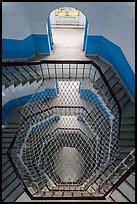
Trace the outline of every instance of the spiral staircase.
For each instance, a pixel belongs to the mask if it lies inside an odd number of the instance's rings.
[[[78,79],[82,85],[81,87],[86,87],[87,85],[85,80],[89,80],[92,86],[91,90],[94,90],[94,99],[85,92],[81,92],[85,89],[79,88],[82,97],[80,99],[82,103],[77,104],[78,98],[72,95],[66,90],[67,94],[63,96],[59,96],[57,89],[58,101],[55,94],[49,96],[44,107],[43,102],[38,106],[38,102],[33,103],[33,106],[29,103],[24,104],[11,112],[7,117],[2,130],[2,198],[3,202],[15,202],[37,200],[58,200],[62,199],[69,200],[91,200],[99,202],[135,202],[135,111],[135,102],[117,72],[114,66],[98,56],[93,56],[86,61],[57,61],[17,62],[6,62],[2,64],[2,80],[3,90],[13,87],[18,90],[20,86],[25,89],[28,85],[45,82],[49,80],[54,81],[58,80],[58,83],[62,84],[62,90],[69,82],[74,84]],[[29,174],[29,182],[25,182],[26,178],[23,173],[23,166],[19,164],[16,151],[16,145],[23,139],[23,131],[26,136],[28,129],[24,128],[26,123],[31,120],[32,128],[36,128],[36,122],[42,122],[44,118],[50,118],[54,116],[58,116],[63,118],[59,125],[50,120],[44,130],[50,133],[54,139],[51,143],[55,143],[56,137],[62,138],[61,142],[66,141],[66,137],[74,138],[71,144],[64,144],[64,146],[74,147],[78,140],[87,151],[81,154],[85,159],[87,155],[87,166],[93,170],[94,165],[90,167],[90,157],[94,160],[94,154],[89,157],[87,152],[94,151],[87,147],[90,142],[91,130],[95,130],[100,131],[100,118],[107,123],[107,114],[109,113],[115,116],[114,123],[112,127],[113,131],[111,145],[111,150],[109,164],[101,169],[101,172],[95,174],[94,178],[88,175],[89,170],[85,172],[89,178],[83,176],[85,187],[81,186],[80,183],[73,181],[74,185],[61,175],[59,179],[53,177],[54,183],[63,181],[60,186],[56,185],[51,188],[47,185],[48,189],[42,191],[43,185],[41,189],[34,184]],[[72,126],[73,121],[68,118],[65,125],[65,118],[70,116],[77,116],[80,126]],[[70,157],[75,157],[72,149],[67,149],[62,152],[63,155],[70,153]],[[105,135],[102,130],[102,145],[106,151],[103,138]],[[81,151],[80,146],[75,149]],[[51,147],[49,154],[54,150]],[[80,172],[83,167],[82,163],[80,167]],[[100,155],[104,155],[100,149]],[[95,119],[95,114],[99,117]],[[66,135],[63,140],[63,134]],[[94,103],[91,104],[92,98]],[[91,142],[94,143],[95,138]],[[71,104],[72,100],[75,103]],[[84,162],[81,158],[81,163]],[[37,96],[35,92],[34,97]]]

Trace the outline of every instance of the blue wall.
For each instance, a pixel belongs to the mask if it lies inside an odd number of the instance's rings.
[[[113,64],[117,71],[120,76],[128,89],[132,96],[135,97],[135,76],[129,64],[120,47],[115,44],[104,37],[102,36],[88,36],[87,39],[87,44],[85,52],[85,54],[97,54],[112,64]]]
[[[7,115],[11,112],[16,108],[20,107],[24,105],[30,100],[33,95],[34,94],[29,94],[31,95],[23,96],[16,99],[18,100],[13,99],[11,100],[2,107],[2,122],[3,124],[6,119]],[[55,89],[45,89],[44,91],[36,93],[33,101],[37,102],[40,98],[41,101],[43,98],[55,97],[57,94],[58,90],[57,83]],[[39,95],[39,97],[36,96]]]
[[[88,30],[88,21],[86,17],[86,22],[85,27],[84,36],[83,47],[83,51],[85,51],[87,44]]]
[[[33,54],[40,53],[45,53],[49,54],[50,52],[49,46],[48,43],[48,36],[43,34],[33,34],[22,40],[12,39],[2,39],[2,58],[28,58],[32,56]]]
[[[98,97],[95,93],[90,90],[86,89],[83,89],[82,84],[81,82],[79,88],[80,97],[88,99],[94,102],[95,101],[100,109],[109,120],[110,118],[109,119],[110,116],[106,109],[102,103],[98,98]]]
[[[44,126],[50,125],[49,124],[50,122],[50,124],[60,119],[60,116],[56,115],[52,117],[51,117],[43,122],[42,122],[34,127],[33,126],[32,131],[35,131]]]
[[[47,34],[49,41],[50,50],[54,49],[53,48],[52,43],[53,43],[52,34],[50,20],[50,16],[49,14],[47,21]]]

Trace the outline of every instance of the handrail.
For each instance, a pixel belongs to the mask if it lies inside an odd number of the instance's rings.
[[[89,198],[90,199],[93,200],[102,199],[102,200],[109,196],[127,177],[135,170],[135,164],[133,164],[128,170],[128,171],[124,173],[120,179],[103,195],[101,196],[96,196],[90,197]],[[11,157],[11,152],[12,146],[15,144],[12,142],[7,152],[9,159],[19,180],[20,180],[21,184],[24,189],[24,190],[27,194],[32,200],[36,200],[38,198],[44,199],[44,197],[33,197],[33,196],[28,189],[26,185],[18,171],[15,164],[14,163]],[[53,133],[58,130],[63,130],[64,133],[64,130],[72,130],[70,129],[77,130],[74,128],[57,128],[51,133]],[[122,160],[123,164],[129,156],[130,155],[131,155],[131,151],[130,153],[126,158]],[[81,129],[77,128],[78,132],[80,130],[81,133],[85,135],[85,134]],[[85,189],[79,189],[79,191],[83,191]],[[76,200],[80,198],[81,197],[75,197]],[[48,197],[48,199],[53,199],[52,197]],[[88,197],[83,197],[85,198],[83,199],[88,199],[88,198]],[[65,199],[66,199],[66,197],[62,198]],[[57,191],[57,189],[54,190]],[[56,199],[55,196],[54,199]],[[116,169],[118,168],[117,166]],[[53,189],[52,191],[54,191]],[[17,133],[16,134],[17,136]],[[133,150],[132,151],[133,153]],[[119,165],[120,167],[120,164]]]
[[[42,61],[29,62],[31,61],[19,62],[3,62],[2,65],[3,67],[10,66],[18,66],[27,65],[25,66],[30,65],[34,65],[51,64],[91,64],[97,69],[99,73],[106,85],[109,91],[114,99],[114,100],[118,106],[118,110],[120,115],[121,115],[121,108],[119,103],[114,93],[109,84],[100,67],[101,66],[98,66],[95,62],[91,60],[92,61],[87,60],[89,61],[81,60],[72,60],[74,61],[70,60],[40,60]]]
[[[18,130],[15,135],[13,140],[12,141],[12,142],[9,147],[7,153],[10,163],[11,161],[11,165],[12,165],[15,172],[24,190],[31,199],[33,200],[40,199],[38,198],[44,199],[44,197],[33,197],[33,196],[28,189],[26,184],[23,180],[17,169],[15,164],[12,159],[11,154],[11,150],[13,146],[19,130]],[[84,136],[85,134],[81,129],[77,128],[61,128],[59,127],[57,128],[53,131],[50,133],[52,134],[56,132],[58,130],[63,130],[64,133],[64,130],[75,130],[80,131]],[[88,199],[92,200],[96,200],[98,199],[98,196],[94,196],[92,197],[83,197],[86,198],[88,201]],[[103,200],[106,198],[104,196],[100,196],[99,198]],[[80,192],[83,192],[84,191],[84,187],[83,189],[79,189]],[[50,200],[54,199],[51,197],[48,197],[48,199],[52,199]],[[76,200],[80,198],[81,197],[75,197]],[[51,189],[47,187],[50,192]],[[66,199],[66,197],[63,197],[63,199]],[[52,191],[54,191],[53,188]],[[55,191],[57,191],[56,188]],[[57,198],[53,198],[55,199]]]
[[[135,149],[133,149],[121,162],[117,167],[116,165],[116,167],[110,175],[102,182],[101,186],[103,186],[106,182],[107,181],[115,174],[118,169],[119,171],[119,169],[123,163],[124,166],[124,164],[128,159],[135,151]]]
[[[82,61],[77,60],[73,61],[69,60],[64,61],[60,60],[40,60],[42,61],[29,62],[31,61],[17,62],[3,62],[2,65],[3,67],[10,66],[24,66],[34,65],[51,64],[90,64],[94,66],[98,71],[107,88],[116,104],[118,108],[119,118],[119,123],[118,136],[120,136],[120,132],[121,118],[121,108],[117,98],[116,97],[108,82],[101,69],[94,61],[86,61],[80,60]],[[17,136],[17,133],[18,133],[20,129],[19,129],[16,134],[12,142],[9,147],[7,152],[9,159],[10,160],[17,175],[20,179],[22,184],[22,179],[19,174],[13,161],[12,162],[11,154],[11,150],[13,146]],[[24,187],[24,188],[28,195],[30,192],[28,194],[26,187]],[[61,106],[57,106],[58,109]],[[81,108],[85,109],[87,111],[84,107]],[[94,196],[93,199],[96,199]],[[73,108],[75,108],[74,105]],[[32,194],[31,197],[33,197]],[[92,197],[89,198],[92,199]]]

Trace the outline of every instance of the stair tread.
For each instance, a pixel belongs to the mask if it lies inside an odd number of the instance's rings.
[[[122,193],[117,190],[115,190],[111,195],[111,196],[115,201],[116,202],[129,202],[127,199]]]
[[[15,179],[12,183],[11,182],[3,192],[2,190],[2,199],[4,199],[10,194],[12,190],[16,188],[19,184],[19,180],[17,179]]]
[[[128,181],[133,188],[135,188],[135,176],[132,174],[125,180]]]
[[[21,185],[17,186],[15,190],[5,199],[4,198],[3,202],[15,202],[16,200],[24,191]]]
[[[135,190],[125,181],[117,188],[125,195],[126,195],[131,202],[135,202]]]

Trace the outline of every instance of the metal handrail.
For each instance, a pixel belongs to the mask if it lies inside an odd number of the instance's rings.
[[[90,64],[94,66],[98,71],[108,90],[116,104],[118,108],[119,118],[119,123],[118,138],[120,135],[121,117],[121,108],[117,98],[116,97],[108,82],[101,69],[94,61],[76,61],[72,61],[68,60],[64,61],[60,60],[40,60],[42,61],[29,62],[31,61],[19,62],[6,62],[2,63],[3,68],[4,67],[11,66],[20,66],[27,65],[25,66],[34,65],[39,65],[41,66],[43,64]],[[20,179],[21,183],[23,183],[24,187],[25,190],[30,197],[34,199],[33,197],[25,186],[22,179],[19,174],[13,161],[12,162],[11,154],[11,150],[13,146],[17,136],[17,133],[18,133],[20,129],[17,132],[7,152],[9,159],[10,160],[15,171],[17,175]],[[97,198],[95,197],[93,197],[93,200]],[[92,199],[91,197],[88,199]],[[105,198],[103,197],[102,197],[103,199]],[[114,187],[115,189],[115,186]]]
[[[34,65],[51,64],[92,64],[98,71],[101,77],[105,83],[114,100],[118,107],[119,114],[121,114],[121,108],[119,103],[115,95],[108,82],[101,69],[99,65],[98,65],[93,61],[86,61],[80,60],[82,61],[74,60],[76,61],[67,60],[63,61],[65,60],[40,60],[42,61],[29,62],[31,61],[19,62],[4,62],[2,63],[2,67],[13,66],[13,67],[16,66],[20,66],[27,65],[25,66]]]
[[[113,177],[113,174],[114,176],[116,172],[120,169],[122,165],[125,166],[125,162],[129,160],[128,159],[134,152],[135,154],[135,149],[133,149],[120,163],[117,167],[116,165],[116,167],[110,175],[108,175],[108,177],[101,183],[100,188],[104,185],[105,185],[108,180]]]

